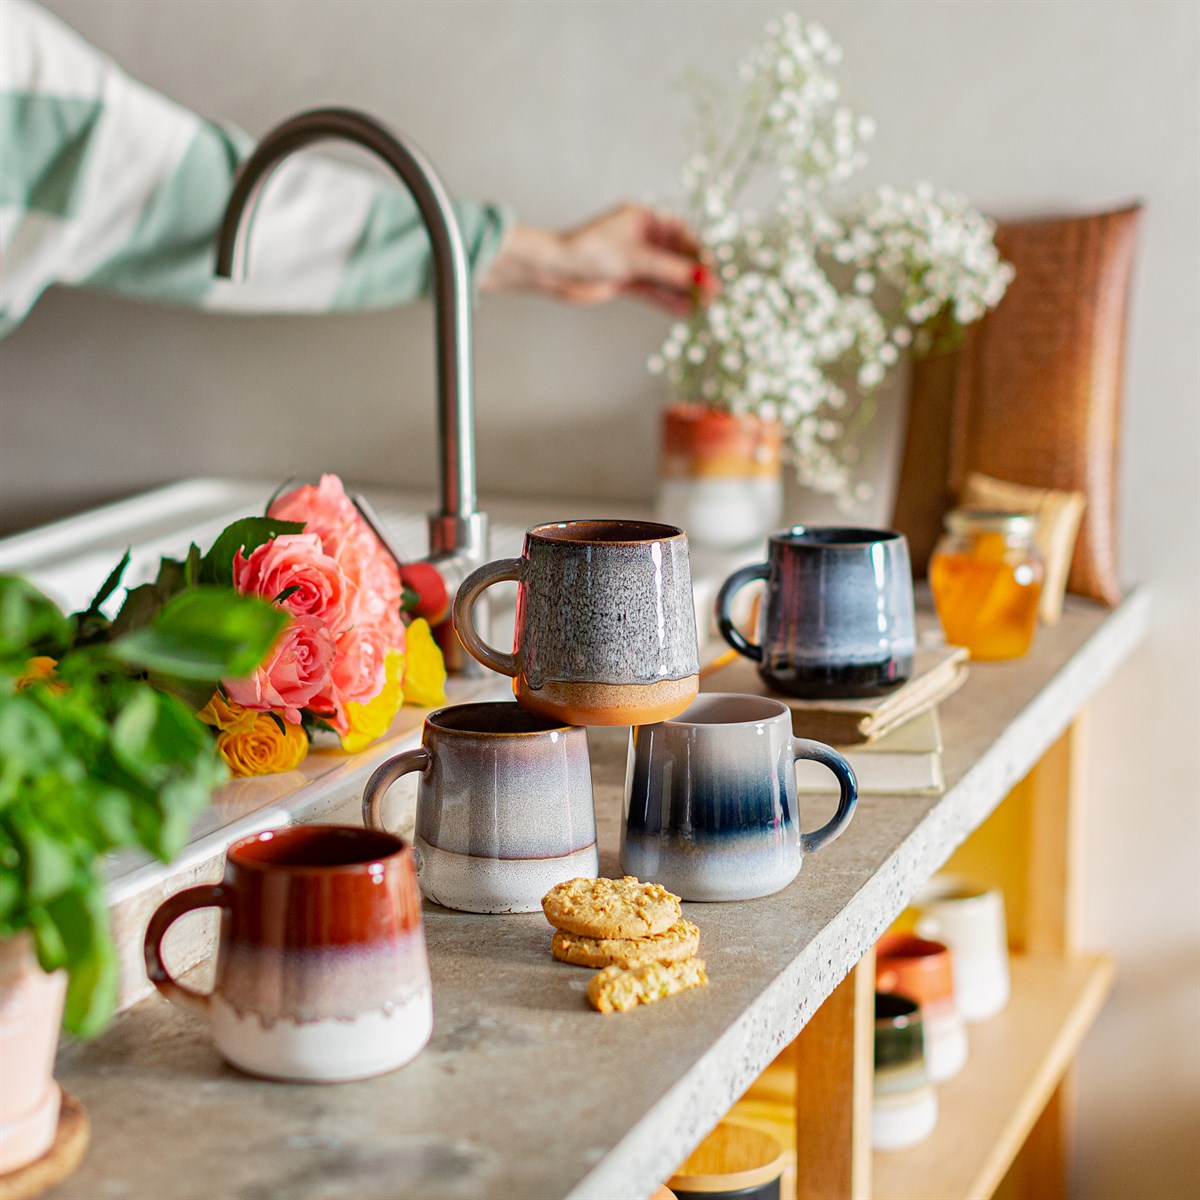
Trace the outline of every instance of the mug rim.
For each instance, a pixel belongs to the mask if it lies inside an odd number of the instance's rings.
[[[919,888],[910,901],[910,906],[916,909],[924,910],[943,905],[966,905],[984,902],[993,903],[998,895],[1003,900],[1003,890],[998,886],[970,876],[951,873],[938,873],[931,877]]]
[[[726,728],[758,724],[776,719],[782,716],[788,716],[790,726],[790,710],[786,704],[771,697],[756,695],[752,693],[720,692],[705,692],[701,691],[689,704],[680,715],[664,720],[661,724],[688,728]],[[750,701],[770,707],[775,710],[768,714],[731,721],[686,720],[686,713],[696,705],[707,700],[721,700]]]
[[[564,520],[544,522],[527,528],[526,539],[547,545],[629,546],[676,540],[686,540],[686,532],[678,526],[653,521],[630,518],[577,518]],[[552,536],[552,530],[578,530],[582,533],[589,527],[603,527],[623,526],[643,531],[639,535],[626,537]]]
[[[440,733],[482,737],[541,737],[551,733],[566,732],[581,728],[553,718],[543,717],[524,708],[517,701],[470,701],[456,705],[445,705],[428,713],[425,719],[425,724],[434,728]],[[532,720],[542,720],[545,726],[539,729],[517,730],[494,730],[464,729],[442,723],[438,720],[450,712],[469,708],[499,710],[520,714]]]
[[[319,876],[376,873],[389,861],[411,860],[412,848],[409,842],[392,833],[368,829],[360,826],[329,824],[294,824],[265,829],[236,840],[226,849],[226,861],[239,869],[291,876]],[[352,862],[328,864],[298,864],[279,862],[247,856],[245,852],[253,846],[300,834],[353,835],[372,842],[375,846],[391,845],[386,852],[365,856]]]
[[[923,1012],[919,1001],[908,995],[898,992],[887,992],[875,990],[874,1021],[876,1030],[890,1030],[905,1031],[923,1025]],[[897,1011],[880,1014],[880,1008],[896,1007]]]
[[[946,943],[937,939],[925,938],[915,933],[899,931],[885,934],[876,944],[876,959],[877,969],[887,963],[910,963],[914,965],[940,965],[952,956],[952,948]]]
[[[892,543],[906,540],[903,531],[875,529],[860,526],[822,525],[799,524],[774,531],[768,539],[772,545],[825,550],[854,550],[878,544]],[[826,534],[859,535],[852,538],[848,536],[837,541],[803,540],[807,535],[822,535]]]

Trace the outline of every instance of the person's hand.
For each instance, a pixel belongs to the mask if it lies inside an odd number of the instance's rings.
[[[571,230],[557,233],[519,224],[512,230],[482,285],[485,290],[538,292],[575,304],[597,304],[627,294],[639,296],[675,314],[685,315],[716,292],[716,277],[702,261],[698,241],[683,221],[628,203]]]

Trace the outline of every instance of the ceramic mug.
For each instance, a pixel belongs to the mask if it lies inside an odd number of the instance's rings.
[[[572,725],[629,725],[665,719],[685,709],[698,692],[698,650],[687,538],[678,527],[648,522],[609,520],[584,520],[544,524],[527,530],[521,558],[493,561],[469,575],[458,590],[453,619],[461,642],[471,655],[495,671],[512,677],[515,696],[524,708]],[[514,652],[505,654],[483,643],[472,622],[472,610],[477,597],[489,586],[505,579],[518,581]]]
[[[924,1026],[919,1005],[910,997],[878,992],[875,996],[874,1071],[872,1114],[872,1145],[875,1150],[900,1150],[919,1143],[934,1130],[938,1118],[937,1095],[930,1084],[925,1059]]]
[[[961,1015],[969,1022],[985,1020],[999,1013],[1007,1004],[1011,992],[1004,899],[1001,891],[955,875],[936,875],[910,902],[916,914],[915,931],[919,937],[945,942],[952,950],[956,998]]]
[[[966,1063],[968,1048],[966,1027],[955,998],[952,952],[946,944],[895,931],[884,936],[876,945],[875,984],[877,992],[902,994],[920,1003],[924,1025],[926,1059],[930,1077],[935,1083],[945,1081],[955,1076]]]
[[[478,913],[541,912],[541,897],[554,885],[576,877],[596,877],[598,862],[587,731],[525,711],[513,701],[452,706],[430,713],[425,720],[421,747],[388,760],[372,774],[363,795],[363,820],[369,828],[383,830],[382,803],[389,786],[404,775],[419,770],[415,839],[415,852],[420,888],[428,899],[450,908]]]
[[[915,650],[915,619],[911,568],[905,535],[896,532],[853,528],[796,526],[771,535],[767,561],[738,569],[724,582],[716,600],[716,615],[721,634],[736,651],[759,663],[759,674],[770,689],[795,697],[820,699],[870,696],[884,693],[910,678]],[[767,581],[759,618],[760,642],[749,642],[732,623],[731,608],[736,592],[759,578]]]
[[[241,839],[228,848],[223,883],[190,887],[166,899],[151,917],[143,945],[148,977],[167,999],[208,1019],[217,1049],[232,1065],[255,1075],[291,1081],[322,1082],[366,1078],[398,1068],[417,1056],[432,1031],[431,989],[421,917],[421,903],[410,846],[389,834],[349,827],[312,825],[267,831]],[[162,942],[169,926],[183,914],[206,906],[223,909],[213,992],[202,994],[175,981],[162,961]]]
[[[858,798],[854,772],[843,757],[827,745],[793,736],[791,711],[776,699],[731,693],[705,693],[676,718],[631,730],[620,860],[622,872],[664,885],[687,901],[741,900],[767,895],[785,887],[799,872],[804,854],[815,852],[838,836],[851,820]],[[799,759],[816,760],[833,772],[841,789],[836,814],[824,827],[810,834],[800,833],[794,763]]]

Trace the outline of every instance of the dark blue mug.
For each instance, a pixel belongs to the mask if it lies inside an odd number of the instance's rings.
[[[771,690],[801,698],[822,699],[877,696],[906,681],[912,673],[915,644],[915,622],[911,565],[905,535],[896,532],[844,527],[794,527],[771,535],[767,561],[738,569],[724,582],[715,604],[721,636],[738,652],[759,663],[759,674]],[[735,594],[749,582],[766,580],[759,618],[759,643],[749,642],[733,625],[730,611]]]

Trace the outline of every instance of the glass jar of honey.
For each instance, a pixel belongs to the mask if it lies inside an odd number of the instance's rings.
[[[1031,515],[972,509],[956,509],[945,515],[945,532],[936,547],[929,565],[929,582],[947,642],[968,648],[973,659],[992,660],[1019,658],[1029,649],[1035,630],[1044,575],[1043,563],[1034,541],[1036,518]]]

